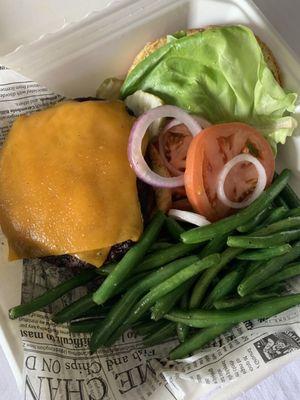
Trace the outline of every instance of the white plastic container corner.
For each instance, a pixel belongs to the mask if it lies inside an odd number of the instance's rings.
[[[53,90],[68,97],[92,96],[100,82],[105,78],[111,76],[121,76],[125,74],[133,58],[146,42],[171,32],[181,29],[211,25],[243,23],[251,27],[274,52],[284,76],[285,86],[300,94],[300,67],[297,58],[253,3],[249,0],[151,0],[123,0],[112,4],[103,10],[93,13],[79,21],[65,26],[61,29],[27,45],[21,46],[14,52],[0,58],[0,63],[10,67],[25,76]],[[20,387],[22,382],[22,348],[16,321],[8,321],[7,309],[20,301],[22,263],[13,263],[8,265],[5,259],[5,252],[1,251],[0,316],[0,341]],[[299,181],[300,177],[300,139],[295,135],[280,151],[280,164],[292,169],[294,186],[300,195]],[[227,386],[213,398],[217,400],[234,398],[265,377],[259,372],[255,372],[251,375]],[[269,375],[296,356],[292,353],[288,357],[278,359],[270,365]],[[195,384],[189,383],[186,388],[189,400],[197,399]]]

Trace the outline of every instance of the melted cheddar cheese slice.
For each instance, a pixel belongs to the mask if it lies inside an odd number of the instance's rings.
[[[136,178],[128,163],[127,154],[127,144],[133,118],[128,115],[122,102],[105,102],[93,101],[81,102],[70,101],[30,115],[17,118],[1,151],[0,166],[0,221],[3,232],[7,236],[11,249],[11,254],[19,258],[26,258],[75,253],[82,257],[102,263],[112,245],[128,240],[138,241],[142,231],[142,222],[136,186]]]
[[[85,262],[93,265],[97,267],[100,267],[105,261],[110,251],[111,247],[106,247],[108,248],[104,248],[96,250],[92,250],[84,252],[79,253],[75,253],[74,256]]]

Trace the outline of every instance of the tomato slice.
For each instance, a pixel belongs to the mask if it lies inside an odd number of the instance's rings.
[[[188,149],[193,138],[187,127],[183,124],[179,124],[172,127],[166,131],[162,133],[159,139],[159,149],[161,156],[164,161],[166,166],[172,175],[173,176],[178,176],[184,173],[185,169],[186,159]]]
[[[184,197],[173,201],[172,206],[171,208],[180,210],[185,211],[193,211],[193,209],[187,198],[188,197]]]
[[[184,174],[186,161],[187,152],[193,138],[187,127],[183,124],[178,124],[168,129],[160,134],[158,147],[159,149],[160,155],[166,167],[172,176],[176,176]],[[185,186],[172,189],[172,194],[175,204],[178,209],[189,210],[193,210],[186,197]]]
[[[273,178],[275,167],[275,160],[271,147],[265,138],[254,128],[244,123],[235,122],[221,124],[210,126],[194,137],[188,150],[186,162],[185,179],[185,187],[188,198],[195,211],[206,217],[211,221],[215,221],[225,217],[236,211],[223,204],[218,198],[217,193],[217,180],[220,173],[226,163],[234,157],[242,153],[248,153],[254,156],[261,162],[265,169],[267,177],[267,186],[271,183]],[[257,180],[257,172],[254,166],[249,163],[238,163],[229,173],[225,182],[225,194],[232,201],[239,202],[245,199],[252,193],[255,188]]]

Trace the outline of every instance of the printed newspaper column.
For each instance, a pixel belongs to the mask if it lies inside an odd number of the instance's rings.
[[[0,65],[0,144],[3,142],[15,118],[20,115],[43,109],[64,99],[62,96],[52,93],[46,88]]]

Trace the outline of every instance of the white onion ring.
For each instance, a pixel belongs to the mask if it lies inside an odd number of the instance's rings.
[[[199,116],[192,114],[191,117],[198,122],[198,123],[203,129],[208,127],[211,126],[211,123],[205,119]],[[182,124],[178,119],[174,118],[164,127],[163,133],[175,126]]]
[[[184,176],[172,177],[169,178],[163,177],[155,173],[150,169],[145,160],[142,153],[142,140],[150,124],[157,119],[167,117],[175,118],[185,125],[187,126],[193,136],[199,133],[202,129],[198,122],[186,112],[176,106],[168,105],[164,105],[152,109],[141,115],[134,124],[131,130],[128,146],[128,158],[131,166],[139,178],[145,182],[153,186],[170,188],[179,187],[184,185]]]
[[[210,224],[210,223],[205,217],[193,212],[188,211],[184,211],[176,209],[170,209],[168,213],[168,215],[174,218],[174,219],[190,223],[197,226],[201,227]]]
[[[159,135],[158,143],[159,147],[159,152],[162,159],[165,165],[168,169],[174,176],[178,176],[182,175],[182,171],[176,168],[167,160],[164,149],[164,136],[166,132],[172,128],[181,124],[182,123],[178,120],[174,118],[165,126],[163,130]],[[192,116],[199,124],[202,128],[205,128],[211,125],[208,121],[201,117],[195,116],[197,115],[192,115]]]
[[[217,194],[220,201],[227,206],[233,208],[238,209],[246,207],[250,204],[262,193],[265,188],[267,182],[267,178],[265,169],[261,162],[256,158],[249,154],[240,154],[233,158],[225,164],[218,178],[217,187]],[[240,202],[234,202],[227,198],[224,187],[227,176],[230,171],[234,166],[241,162],[247,162],[252,163],[255,167],[258,174],[258,178],[257,183],[255,189],[251,195],[248,199]]]

